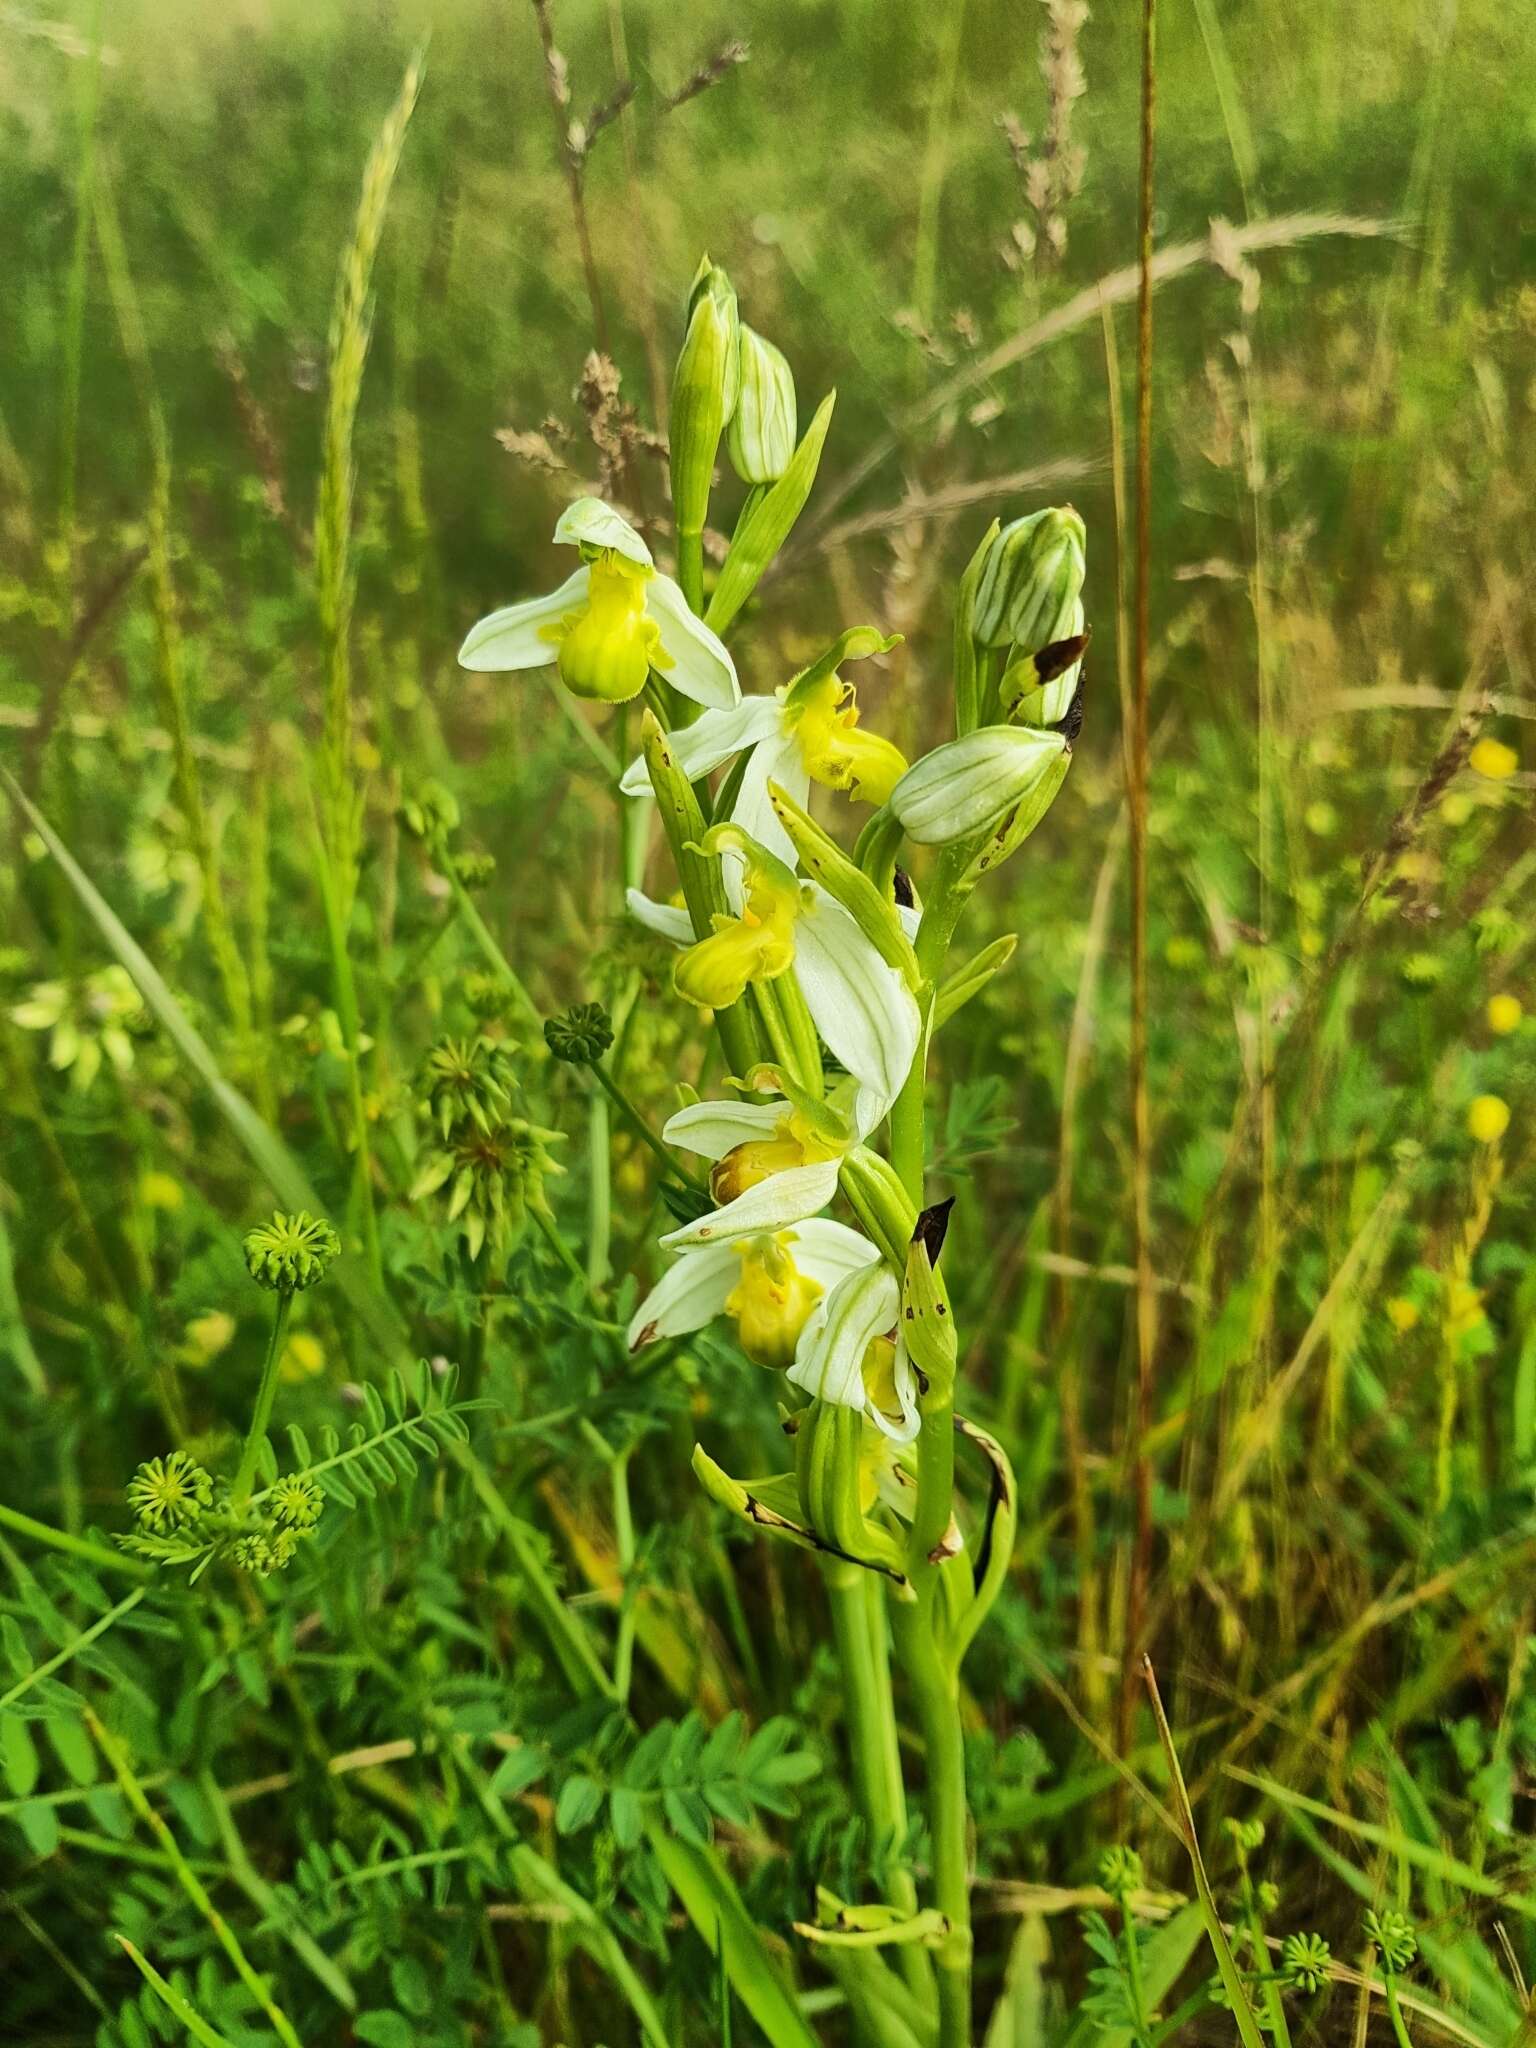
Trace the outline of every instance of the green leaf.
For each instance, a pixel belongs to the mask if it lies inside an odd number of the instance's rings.
[[[575,1774],[562,1785],[556,1808],[556,1827],[559,1834],[570,1835],[580,1833],[596,1819],[603,1802],[603,1789],[591,1778],[583,1774]]]
[[[359,2014],[352,2023],[353,2032],[359,2041],[370,2044],[370,2048],[414,2048],[416,2033],[410,2022],[397,2012],[380,2009]]]
[[[836,397],[835,390],[823,400],[782,475],[761,497],[740,524],[705,613],[705,621],[717,634],[724,634],[782,547],[805,505],[815,480]]]
[[[54,1807],[33,1798],[16,1810],[15,1818],[33,1854],[41,1859],[51,1856],[59,1846],[59,1826]]]
[[[0,1770],[10,1791],[15,1797],[24,1798],[34,1790],[39,1776],[39,1761],[36,1746],[25,1721],[15,1714],[2,1714],[0,1718]]]

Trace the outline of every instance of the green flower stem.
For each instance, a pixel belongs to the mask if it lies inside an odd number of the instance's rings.
[[[383,1269],[373,1197],[371,1150],[362,1087],[361,1060],[361,1018],[347,936],[349,907],[343,907],[343,881],[317,824],[315,832],[316,863],[324,905],[336,1008],[345,1047],[351,1132],[355,1153],[354,1183],[361,1212],[365,1247],[371,1279],[376,1290],[383,1292]]]
[[[807,1085],[802,1069],[801,1051],[790,1031],[781,1006],[777,987],[772,982],[756,982],[751,985],[751,994],[774,1060],[795,1080],[803,1086]]]
[[[1400,2048],[1414,2048],[1407,2028],[1397,1991],[1395,1973],[1388,1971],[1384,1973],[1385,1995],[1392,2027]]]
[[[885,1645],[885,1627],[878,1586],[869,1572],[851,1563],[830,1561],[823,1565],[844,1697],[844,1719],[858,1806],[869,1830],[875,1856],[893,1854],[906,1835],[907,1811]],[[904,1945],[899,1961],[912,1989],[930,2005],[935,1995],[932,1968],[925,1950]],[[909,1870],[895,1867],[885,1888],[888,1902],[909,1916],[918,1912],[917,1888]]]
[[[957,1675],[947,1671],[938,1647],[934,1609],[938,1573],[925,1563],[916,1601],[891,1601],[889,1607],[898,1655],[907,1678],[925,1748],[928,1817],[933,1850],[933,1903],[948,1921],[948,1932],[933,1953],[937,1974],[939,2009],[938,2048],[971,2048],[970,1991],[971,1945],[967,1839],[968,1819]]]
[[[108,1549],[85,1538],[46,1524],[0,1502],[0,1527],[49,1547],[77,1557],[99,1569],[142,1579],[152,1575],[153,1567],[124,1553]]]
[[[542,1016],[522,981],[510,964],[480,914],[462,880],[454,871],[451,859],[444,855],[441,867],[449,884],[459,913],[473,936],[487,964],[512,993],[536,1031],[542,1031]]]
[[[702,533],[689,534],[679,531],[677,535],[678,581],[691,610],[697,615],[704,615]]]
[[[1132,2033],[1139,2044],[1146,2044],[1151,2036],[1140,1953],[1134,1919],[1123,1893],[1118,1900],[1120,1919],[1120,1945],[1125,1964],[1128,1994],[1133,2018]]]
[[[651,1151],[670,1175],[687,1186],[702,1190],[703,1183],[682,1164],[676,1154],[661,1140],[621,1086],[602,1065],[592,1064],[590,1072],[613,1103],[630,1129]]]
[[[258,1461],[275,1400],[280,1364],[292,1303],[292,1292],[281,1288],[276,1295],[274,1315],[265,1362],[249,1429],[231,1491],[230,1507],[237,1514],[243,1511],[250,1499]]]

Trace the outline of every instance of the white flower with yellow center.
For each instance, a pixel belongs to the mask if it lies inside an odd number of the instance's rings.
[[[557,667],[563,684],[576,696],[611,703],[627,701],[640,693],[653,669],[685,696],[717,711],[737,704],[740,693],[733,661],[723,643],[690,609],[675,581],[656,570],[647,544],[619,513],[590,496],[571,505],[556,524],[554,540],[579,547],[583,563],[556,592],[493,612],[473,626],[459,652],[460,666],[479,673]]]
[[[881,1433],[899,1444],[911,1442],[920,1431],[916,1377],[900,1333],[900,1284],[887,1264],[868,1262],[833,1286],[804,1322],[788,1379],[821,1400],[858,1409]]]
[[[738,1235],[727,1242],[686,1249],[637,1309],[628,1328],[628,1344],[633,1351],[662,1338],[694,1332],[723,1315],[733,1320],[742,1349],[755,1363],[782,1371],[794,1366],[800,1334],[830,1290],[879,1256],[875,1247],[854,1230],[828,1219],[813,1219],[786,1230]]]
[[[883,805],[908,766],[904,756],[889,740],[861,729],[854,688],[839,675],[840,664],[890,650],[899,640],[865,626],[847,630],[823,656],[770,697],[746,697],[730,709],[707,711],[691,725],[668,734],[668,745],[684,775],[696,782],[740,753],[750,750],[732,809],[732,821],[782,859],[793,864],[794,850],[770,803],[769,783],[778,785],[804,807],[812,780],[875,806]],[[632,797],[647,794],[651,787],[643,756],[630,764],[620,781],[621,790]]]
[[[844,1082],[827,1101],[816,1101],[775,1069],[759,1069],[747,1078],[756,1089],[770,1083],[783,1091],[781,1099],[765,1102],[699,1102],[678,1111],[663,1128],[665,1141],[712,1161],[710,1191],[719,1207],[663,1236],[659,1242],[668,1250],[720,1244],[749,1235],[797,1227],[823,1210],[836,1194],[842,1161],[872,1128],[871,1112],[886,1107],[868,1091]]]
[[[684,948],[674,970],[675,986],[685,999],[712,1010],[730,1006],[753,982],[770,982],[792,971],[820,1039],[872,1100],[859,1111],[860,1136],[875,1128],[904,1083],[917,1050],[921,1027],[918,1005],[899,970],[889,965],[853,917],[819,885],[802,880],[768,848],[734,824],[711,827],[701,849],[726,860],[728,892],[740,905],[735,915],[716,914],[713,931],[695,940],[687,914],[630,892],[629,906],[637,918]]]

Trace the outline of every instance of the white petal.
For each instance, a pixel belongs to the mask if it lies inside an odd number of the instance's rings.
[[[646,608],[660,628],[663,647],[674,665],[662,672],[669,683],[687,697],[711,707],[727,708],[739,701],[740,693],[734,662],[722,641],[692,612],[675,581],[658,573],[646,586]]]
[[[898,971],[884,961],[850,914],[816,886],[795,925],[795,974],[821,1038],[850,1074],[889,1105],[904,1083],[917,1050],[921,1028],[917,1003]]]
[[[768,795],[768,782],[776,782],[803,808],[809,798],[809,779],[797,741],[791,736],[779,735],[760,742],[747,763],[732,811],[732,820],[794,871],[799,856],[774,810]]]
[[[792,1168],[768,1177],[732,1202],[693,1223],[668,1233],[659,1240],[665,1248],[730,1240],[764,1231],[776,1231],[814,1216],[831,1201],[837,1189],[839,1161],[830,1161]]]
[[[646,544],[630,523],[600,499],[588,496],[574,501],[559,518],[553,536],[557,543],[576,545],[583,544],[608,549],[643,567],[653,567],[653,558]]]
[[[898,1336],[893,1375],[893,1381],[900,1411],[899,1420],[893,1421],[872,1402],[868,1403],[866,1412],[877,1427],[898,1444],[907,1444],[915,1439],[921,1428],[915,1376],[904,1341]]]
[[[632,1351],[657,1339],[698,1330],[724,1311],[725,1302],[739,1278],[740,1268],[736,1254],[728,1245],[720,1245],[685,1253],[676,1261],[638,1307],[628,1327],[626,1341]]]
[[[776,699],[753,696],[726,710],[707,710],[694,723],[666,735],[673,755],[686,777],[692,782],[711,772],[746,747],[753,746],[777,730],[780,710]],[[643,754],[628,765],[619,783],[622,793],[632,796],[651,794],[651,782]]]
[[[640,924],[680,947],[693,944],[696,937],[690,915],[686,909],[669,904],[658,903],[637,889],[629,888],[626,892],[626,903],[630,913]]]
[[[797,1267],[824,1289],[830,1289],[846,1276],[879,1259],[878,1249],[856,1230],[827,1218],[813,1218],[796,1225],[789,1249]]]
[[[740,1143],[774,1137],[780,1123],[790,1112],[783,1101],[763,1104],[714,1100],[689,1104],[674,1114],[663,1127],[663,1139],[712,1160],[718,1160]]]
[[[861,1367],[870,1342],[892,1330],[899,1316],[900,1290],[894,1274],[883,1264],[867,1266],[841,1280],[817,1306],[801,1334],[795,1362],[787,1374],[790,1380],[818,1398],[870,1413]]]
[[[899,924],[904,934],[910,942],[915,941],[921,922],[923,913],[919,904],[905,905],[899,903],[895,906]]]
[[[589,570],[584,564],[554,593],[495,611],[472,626],[458,654],[459,665],[475,672],[512,671],[554,665],[558,649],[540,634],[542,628],[558,623],[565,614],[579,608],[587,599]]]

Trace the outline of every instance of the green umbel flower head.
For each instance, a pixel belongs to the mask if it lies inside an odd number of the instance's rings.
[[[1141,1888],[1144,1880],[1143,1865],[1138,1853],[1126,1847],[1117,1846],[1106,1851],[1101,1858],[1099,1868],[1100,1883],[1116,1900],[1123,1900],[1126,1895]]]
[[[339,1236],[330,1223],[300,1210],[291,1216],[276,1211],[269,1221],[250,1230],[243,1241],[248,1272],[260,1285],[278,1292],[292,1293],[310,1287],[322,1279],[341,1248]]]
[[[1379,1950],[1383,1966],[1390,1974],[1405,1972],[1412,1964],[1417,1952],[1417,1937],[1411,1922],[1400,1912],[1386,1908],[1380,1912],[1373,1910],[1365,1914],[1364,1929],[1367,1937]]]
[[[512,1059],[506,1046],[485,1036],[471,1038],[444,1038],[427,1054],[422,1077],[421,1106],[445,1141],[454,1130],[468,1123],[483,1134],[500,1121],[510,1106],[515,1083]]]
[[[1287,1935],[1281,1946],[1281,1971],[1300,1989],[1309,1994],[1315,1993],[1327,1978],[1332,1960],[1330,1947],[1326,1940],[1316,1933]]]
[[[555,1059],[569,1064],[590,1065],[600,1059],[612,1045],[614,1036],[606,1010],[601,1003],[589,1002],[573,1005],[563,1015],[545,1021],[544,1035],[549,1050]]]
[[[319,1521],[324,1505],[324,1496],[318,1483],[302,1474],[290,1474],[278,1479],[271,1488],[265,1501],[274,1521],[283,1527],[302,1533],[312,1530]]]
[[[142,1530],[156,1531],[180,1529],[198,1521],[212,1503],[213,1484],[209,1473],[180,1450],[141,1464],[127,1487],[127,1501]]]

